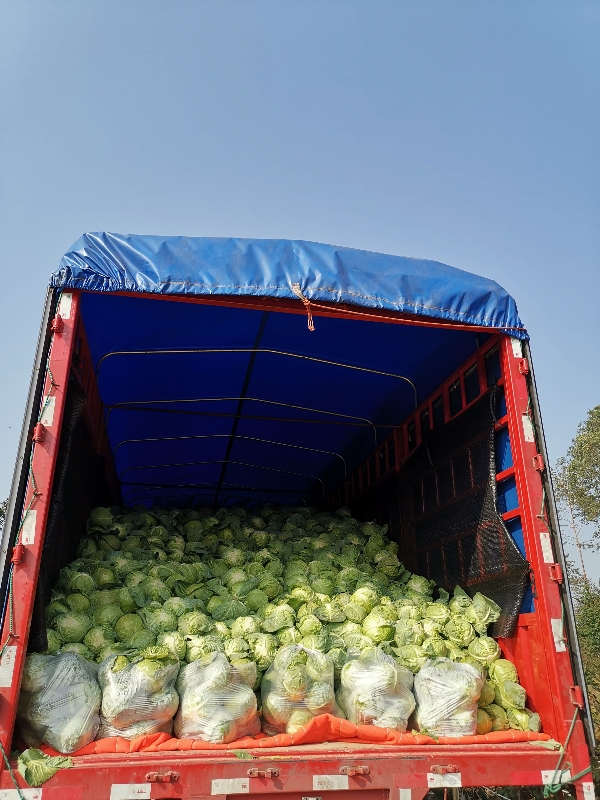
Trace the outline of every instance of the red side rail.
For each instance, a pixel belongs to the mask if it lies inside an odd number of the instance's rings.
[[[25,658],[50,501],[69,376],[74,340],[73,332],[78,314],[79,293],[63,293],[51,334],[52,338],[45,375],[41,406],[32,423],[33,446],[28,483],[25,495],[18,539],[11,556],[12,589],[9,593],[1,634],[0,683],[0,742],[7,753],[14,726],[22,671]]]
[[[559,590],[560,572],[557,568],[557,560],[545,515],[546,499],[540,474],[544,468],[538,448],[527,379],[530,367],[523,355],[520,341],[506,336],[501,339],[502,362],[509,429],[527,558],[531,562],[536,612],[522,622],[516,640],[504,641],[509,656],[519,650],[519,662],[532,664],[538,671],[536,678],[528,687],[546,722],[545,729],[561,742],[565,742],[574,717],[577,716],[568,747],[567,760],[572,764],[572,774],[577,774],[590,766],[590,756],[583,725],[578,712],[583,703],[581,688],[575,685],[564,621],[565,615]],[[545,654],[545,665],[524,652],[524,648]],[[525,641],[523,629],[529,627],[529,623],[534,623],[531,627],[531,641]],[[583,780],[586,784],[591,779],[588,774]],[[553,731],[547,730],[553,723]]]

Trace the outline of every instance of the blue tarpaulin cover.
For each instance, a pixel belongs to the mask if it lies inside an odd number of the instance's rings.
[[[495,282],[435,261],[397,256],[304,241],[225,238],[201,238],[124,235],[106,233],[85,233],[65,255],[51,281],[53,287],[109,292],[127,291],[175,295],[240,295],[298,299],[292,288],[296,283],[305,297],[312,301],[342,302],[364,307],[385,309],[509,331],[518,338],[527,338],[513,298]]]
[[[124,236],[106,233],[84,235],[64,257],[51,282],[55,288],[82,290],[81,311],[106,417],[107,430],[124,502],[170,505],[276,502],[317,504],[382,443],[404,419],[487,340],[486,331],[316,315],[314,333],[308,330],[306,315],[225,305],[177,301],[177,295],[254,295],[295,300],[294,283],[310,301],[338,301],[364,307],[408,312],[423,317],[467,323],[526,336],[512,298],[492,281],[434,262],[297,241]],[[493,381],[493,359],[486,360],[487,379]]]

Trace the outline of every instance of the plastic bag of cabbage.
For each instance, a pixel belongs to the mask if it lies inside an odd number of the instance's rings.
[[[438,736],[449,736],[454,737],[475,734],[477,727],[478,702],[485,680],[482,670],[470,664],[453,662],[446,658],[437,658],[426,662],[414,679],[414,690],[417,703],[416,719],[421,731]]]
[[[257,709],[257,700],[252,687],[256,679],[256,669],[243,673],[229,663],[225,654],[213,652],[181,668],[176,687],[180,697],[180,705],[175,718],[175,735],[179,738],[195,738],[214,743],[228,743],[249,736],[253,736],[260,731],[260,721]]]
[[[348,720],[357,724],[370,724],[380,727],[393,729],[405,733],[408,720],[415,708],[415,700],[412,692],[413,682],[413,675],[411,671],[399,665],[395,660],[376,646],[364,650],[346,662],[341,671],[341,686],[337,694],[338,701]]]
[[[76,654],[65,653],[47,656],[32,654],[27,657],[23,673],[17,716],[18,725],[24,740],[29,747],[37,747],[44,743],[63,753],[72,753],[92,741],[98,732],[100,722],[98,713],[101,700],[101,692],[97,680],[97,667]]]
[[[130,740],[138,736],[159,732],[171,733],[173,717],[178,708],[179,698],[174,684],[179,672],[179,661],[175,659],[166,647],[153,646],[141,651],[140,656],[131,661],[126,656],[112,656],[103,661],[99,668],[98,678],[102,691],[100,737],[119,736]]]
[[[281,648],[275,657],[272,665],[263,677],[261,687],[263,722],[263,732],[272,735],[284,732],[293,734],[317,715],[327,713],[342,717],[343,714],[337,705],[334,692],[334,668],[332,660],[325,654],[316,650],[311,650],[302,645],[288,645]]]

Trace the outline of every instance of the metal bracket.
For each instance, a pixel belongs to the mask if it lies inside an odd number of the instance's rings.
[[[351,776],[362,775],[368,775],[371,769],[367,766],[344,766],[340,768],[340,774]]]
[[[576,706],[580,709],[583,709],[585,705],[583,693],[582,688],[578,686],[574,686],[569,688],[570,698],[572,704]]]
[[[32,441],[35,443],[39,443],[43,441],[45,433],[45,429],[44,425],[39,421],[34,427],[32,437]]]
[[[564,577],[561,565],[557,563],[549,564],[550,579],[561,585],[564,581]]]
[[[269,779],[274,778],[279,776],[279,769],[270,768],[263,770],[256,768],[250,768],[247,772],[248,777],[261,778],[265,778]]]
[[[527,376],[529,374],[530,370],[528,361],[525,357],[519,360],[518,368],[521,375]]]
[[[431,773],[441,775],[459,772],[459,767],[455,765],[433,765],[431,768]]]
[[[52,321],[51,326],[51,331],[56,335],[60,335],[64,329],[64,325],[63,320],[60,314],[56,314]]]
[[[543,457],[541,454],[537,454],[532,460],[534,469],[540,473],[545,470],[545,465]]]
[[[14,565],[20,564],[23,559],[24,555],[25,547],[22,543],[18,543],[13,549],[11,560],[11,563]]]
[[[180,773],[171,770],[164,773],[154,772],[150,772],[146,774],[146,781],[154,783],[174,783],[180,781]]]

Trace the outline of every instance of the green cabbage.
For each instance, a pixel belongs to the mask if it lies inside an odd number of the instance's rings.
[[[195,635],[206,633],[213,627],[213,622],[205,614],[200,611],[192,611],[181,615],[178,619],[177,628],[182,634],[186,635],[190,634]]]
[[[252,616],[241,616],[234,620],[231,626],[231,635],[235,638],[246,638],[248,634],[257,633],[261,631],[261,622],[259,618]]]
[[[495,689],[494,685],[491,681],[486,679],[482,688],[478,704],[481,707],[485,707],[493,703],[494,703],[495,693]]]
[[[96,656],[106,647],[114,642],[116,638],[114,630],[108,625],[100,625],[90,629],[83,640],[83,644]]]
[[[477,719],[476,734],[481,735],[486,734],[492,731],[493,727],[492,719],[484,709],[478,707],[477,712]]]
[[[109,625],[113,626],[119,618],[123,616],[123,613],[119,605],[101,605],[97,607],[92,616],[93,623],[97,626],[105,625]]]
[[[461,617],[454,617],[444,626],[444,633],[449,640],[460,647],[466,647],[472,642],[476,635],[473,626],[465,619]]]
[[[51,629],[46,629],[47,641],[47,648],[44,654],[51,654],[56,653],[60,649],[62,644],[61,640],[59,636],[55,631]]]
[[[504,709],[497,705],[492,703],[484,707],[483,709],[492,720],[492,731],[499,731],[508,730],[510,726],[506,712]]]
[[[156,635],[163,633],[176,631],[178,627],[178,620],[174,613],[172,613],[162,607],[154,608],[140,609],[139,614],[143,621],[146,628]]]
[[[486,636],[480,636],[472,641],[468,646],[468,651],[470,655],[482,664],[487,666],[500,657],[500,649],[497,643],[493,638]]]
[[[320,633],[323,627],[321,620],[317,618],[317,616],[313,614],[307,614],[298,622],[297,627],[302,636],[307,636]]]
[[[90,607],[90,600],[84,595],[80,593],[74,593],[69,595],[65,598],[65,602],[71,612],[86,614]]]
[[[86,634],[92,627],[92,621],[87,615],[69,612],[56,617],[53,623],[54,629],[60,638],[64,643],[82,642]]]
[[[500,658],[491,663],[489,667],[489,672],[490,678],[496,685],[507,680],[517,683],[519,680],[517,670],[513,663],[505,659]]]
[[[512,681],[506,680],[495,684],[495,703],[506,710],[510,708],[521,710],[525,708],[526,696],[525,688]]]

